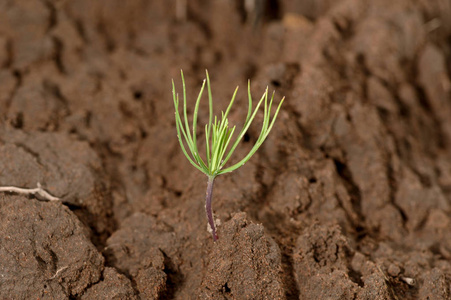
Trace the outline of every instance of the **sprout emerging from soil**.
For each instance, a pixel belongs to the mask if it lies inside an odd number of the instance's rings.
[[[192,165],[205,174],[208,178],[205,207],[208,221],[211,228],[214,242],[218,239],[213,218],[212,209],[212,202],[213,184],[216,176],[234,171],[245,164],[259,148],[267,137],[273,126],[284,99],[283,97],[271,121],[271,108],[274,97],[273,93],[268,105],[268,86],[254,110],[252,110],[252,99],[250,91],[250,80],[248,83],[248,111],[246,119],[242,128],[233,144],[231,144],[232,139],[236,126],[229,128],[229,123],[227,118],[236,96],[238,87],[235,90],[225,113],[221,112],[221,119],[213,116],[213,103],[209,76],[206,70],[206,80],[204,80],[195,105],[191,129],[187,117],[186,90],[184,77],[182,71],[181,74],[183,89],[183,121],[178,109],[179,105],[179,98],[175,91],[174,81],[172,81],[173,96],[177,134],[182,151]],[[259,136],[255,144],[248,154],[242,159],[229,167],[225,167],[238,145],[250,126],[258,111],[262,103],[264,103],[264,118],[262,128]],[[206,160],[201,158],[197,145],[197,115],[201,97],[205,87],[205,83],[207,86],[209,105],[209,120],[205,127],[206,151]],[[186,143],[189,153],[184,144]]]

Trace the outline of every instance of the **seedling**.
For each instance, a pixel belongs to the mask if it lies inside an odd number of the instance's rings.
[[[254,110],[252,110],[252,99],[250,89],[250,81],[248,81],[248,111],[246,119],[242,128],[233,144],[231,144],[232,139],[236,126],[229,128],[229,123],[227,118],[236,96],[238,87],[235,90],[225,113],[221,111],[221,120],[215,116],[213,119],[213,103],[209,76],[206,70],[206,78],[203,83],[195,104],[191,129],[187,117],[187,110],[185,80],[182,71],[181,74],[183,89],[183,122],[179,110],[179,97],[175,90],[174,80],[172,82],[173,98],[175,110],[175,115],[177,134],[182,151],[192,165],[205,174],[208,178],[205,207],[208,221],[211,228],[214,242],[218,239],[213,218],[212,209],[212,197],[214,180],[216,176],[234,171],[245,164],[259,148],[265,140],[273,126],[284,99],[283,97],[271,121],[271,108],[274,97],[274,92],[272,95],[268,106],[268,87],[265,91]],[[236,163],[228,167],[225,166],[229,160],[254,119],[262,103],[264,103],[264,116],[262,128],[259,136],[255,144],[246,156]],[[209,105],[209,121],[205,126],[206,154],[205,161],[200,155],[197,145],[197,117],[200,101],[206,84],[207,86]]]

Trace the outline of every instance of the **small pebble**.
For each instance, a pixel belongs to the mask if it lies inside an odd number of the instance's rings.
[[[392,264],[389,265],[388,270],[387,270],[389,275],[393,277],[394,277],[398,276],[401,270],[400,270],[399,266],[396,265],[392,263]]]

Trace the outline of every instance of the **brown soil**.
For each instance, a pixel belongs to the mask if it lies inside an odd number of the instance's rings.
[[[62,199],[61,203],[12,193],[0,193],[0,299],[451,299],[451,7],[448,0],[256,1],[258,7],[247,10],[244,1],[188,1],[186,18],[176,14],[175,1],[71,0],[5,1],[0,2],[0,186],[36,187],[38,182],[52,194]],[[242,87],[229,121],[240,124],[247,114],[245,88],[248,77],[257,98],[268,84],[278,101],[284,94],[287,98],[274,128],[264,145],[245,166],[216,180],[213,204],[216,219],[220,220],[219,239],[215,244],[207,228],[204,199],[207,178],[189,164],[179,147],[176,136],[170,79],[174,78],[180,91],[180,69],[184,70],[191,105],[208,68],[211,78],[216,109],[225,108],[237,83]],[[258,125],[252,127],[235,156],[243,157],[258,137]],[[199,125],[209,120],[206,98],[200,108]]]

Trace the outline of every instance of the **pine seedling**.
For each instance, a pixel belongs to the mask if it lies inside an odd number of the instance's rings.
[[[192,165],[208,177],[205,206],[208,222],[211,228],[214,242],[218,239],[213,218],[212,207],[212,198],[214,179],[219,175],[231,172],[242,166],[251,158],[266,139],[273,126],[284,99],[281,100],[274,115],[271,120],[271,108],[274,97],[274,92],[268,104],[268,86],[260,99],[255,109],[252,109],[252,99],[250,89],[250,81],[248,81],[248,110],[246,119],[233,144],[232,139],[235,132],[236,126],[230,128],[229,123],[227,118],[235,99],[238,90],[238,86],[234,92],[231,100],[225,112],[221,112],[221,118],[213,117],[213,103],[209,76],[206,70],[206,78],[203,83],[195,104],[191,128],[187,116],[187,107],[185,81],[182,71],[181,74],[183,89],[183,122],[179,109],[179,97],[175,90],[174,80],[172,82],[173,98],[175,110],[175,116],[177,135],[182,151]],[[226,166],[238,145],[249,128],[259,109],[262,104],[264,108],[264,115],[263,122],[260,134],[255,144],[246,156],[231,166]],[[209,103],[209,120],[205,127],[206,153],[204,158],[201,157],[197,145],[197,118],[200,101],[206,84]]]

